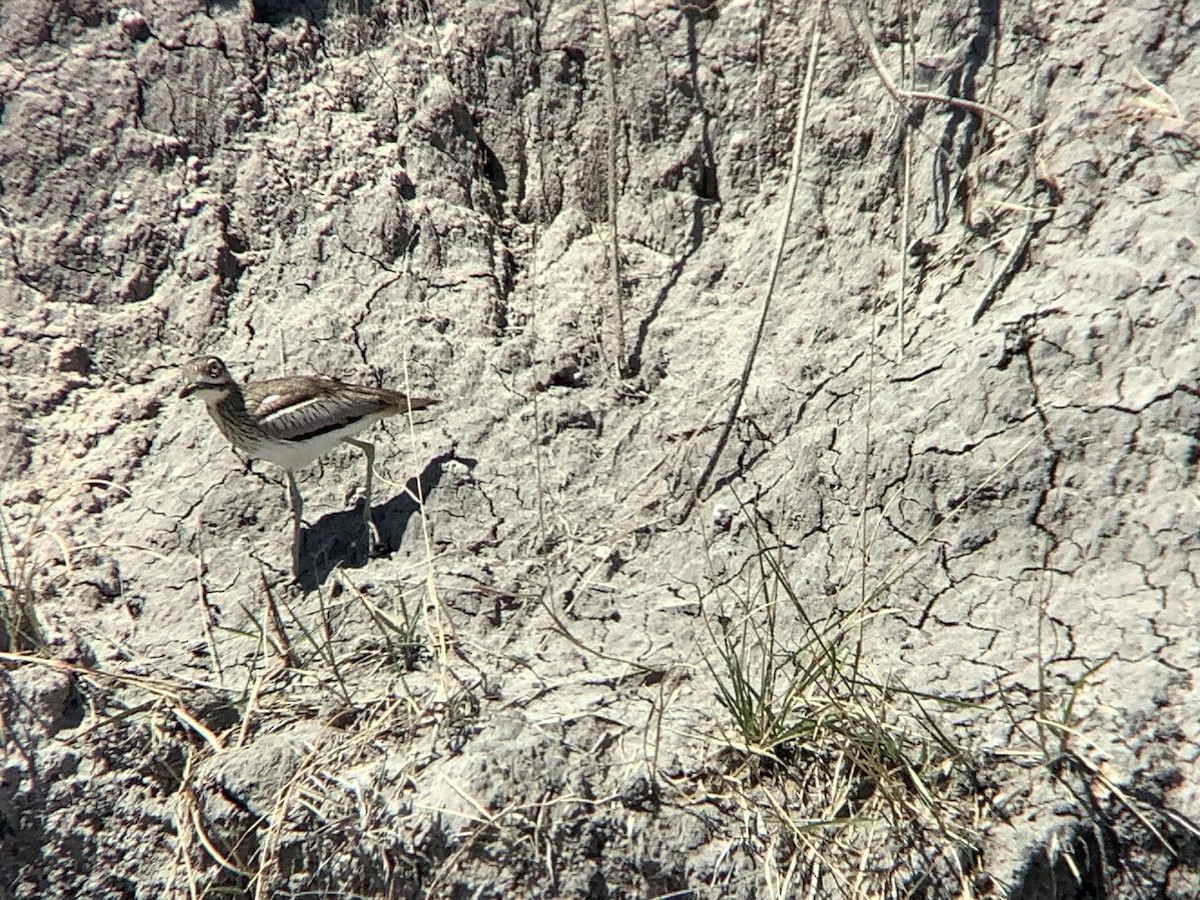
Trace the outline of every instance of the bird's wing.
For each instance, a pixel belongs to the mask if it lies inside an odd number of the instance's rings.
[[[245,397],[247,412],[256,418],[257,424],[273,438],[281,440],[303,440],[343,429],[368,416],[386,413],[390,406],[370,389],[348,385],[329,379],[314,377],[295,377],[248,384]]]

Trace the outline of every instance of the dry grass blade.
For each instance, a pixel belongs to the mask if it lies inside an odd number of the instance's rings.
[[[624,290],[622,281],[618,224],[617,153],[617,110],[615,65],[608,11],[608,0],[597,0],[601,34],[605,63],[605,97],[607,132],[607,174],[609,237],[609,255],[615,317],[615,373],[618,380],[624,376],[626,364],[624,336],[625,331],[624,314]]]
[[[16,537],[7,518],[0,514],[0,650],[7,652],[45,652],[46,640],[36,609],[38,593],[35,583],[37,574],[46,562],[38,557],[35,548],[40,539],[50,539],[56,544],[64,564],[70,569],[70,551],[65,540],[59,534],[40,528],[40,512],[31,522],[23,541]]]
[[[1131,71],[1137,87],[1146,92],[1147,96],[1139,97],[1133,110],[1127,112],[1126,118],[1136,121],[1159,120],[1167,132],[1196,141],[1200,141],[1200,116],[1190,116],[1185,114],[1173,96],[1163,88],[1147,78],[1139,68],[1134,66]]]
[[[442,700],[448,699],[453,692],[448,679],[449,658],[452,646],[458,642],[453,623],[446,611],[438,589],[434,564],[435,555],[425,511],[425,501],[422,484],[417,480],[417,501],[426,556],[425,576],[426,600],[422,617],[427,631],[430,648],[438,667]],[[417,446],[415,420],[411,411],[408,415],[410,441],[415,450]],[[405,389],[410,392],[411,386],[407,356],[402,359]]]
[[[787,244],[788,231],[794,210],[816,69],[819,45],[822,36],[821,23],[825,13],[825,3],[821,2],[815,12],[800,108],[797,116],[785,203],[778,229],[775,251],[765,287],[759,322],[747,353],[742,372],[718,440],[678,519],[682,521],[688,517],[712,475],[726,446],[741,407],[764,333]]]

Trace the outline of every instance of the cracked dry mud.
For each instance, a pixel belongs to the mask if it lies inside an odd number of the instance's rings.
[[[822,26],[794,212],[749,386],[711,478],[701,482],[758,323],[781,224],[816,3],[791,12],[762,2],[611,3],[626,378],[620,378],[609,250],[605,57],[596,3],[488,3],[383,6],[4,0],[0,4],[0,466],[6,603],[28,586],[46,642],[0,660],[0,897],[815,897],[1194,898],[1200,895],[1200,689],[1197,306],[1200,296],[1200,2],[831,4]],[[198,406],[177,401],[177,365],[197,353],[220,353],[240,379],[313,371],[443,398],[430,421],[377,428],[376,519],[385,551],[370,559],[362,546],[357,451],[338,452],[300,476],[309,515],[302,584],[289,585],[289,529],[280,473],[237,457]],[[755,754],[719,700],[730,646],[761,672],[754,641],[774,622],[779,664],[798,659],[809,621],[839,626],[826,638],[859,661],[836,706],[814,688],[791,712],[816,730]],[[880,729],[853,740],[820,724],[863,709]]]

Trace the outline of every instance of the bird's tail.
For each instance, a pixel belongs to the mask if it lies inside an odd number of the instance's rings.
[[[437,404],[441,401],[433,398],[406,398],[407,402],[408,410],[417,411],[425,409]]]

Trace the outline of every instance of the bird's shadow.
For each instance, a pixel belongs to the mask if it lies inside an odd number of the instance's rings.
[[[302,531],[299,585],[305,591],[315,590],[323,584],[337,567],[360,568],[371,558],[369,537],[365,531],[361,501],[354,508],[325,515]],[[398,549],[413,514],[419,510],[418,497],[427,498],[442,478],[444,463],[453,458],[453,453],[431,459],[418,476],[408,480],[402,490],[384,503],[372,507],[372,518],[380,537],[374,556],[387,556]]]

